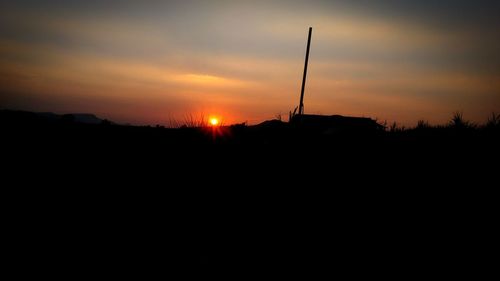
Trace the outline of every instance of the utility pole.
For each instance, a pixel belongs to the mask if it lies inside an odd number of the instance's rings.
[[[312,33],[312,27],[309,27],[308,39],[307,43],[307,47],[306,52],[304,69],[303,76],[301,91],[300,101],[299,106],[299,110],[298,114],[300,115],[304,114],[304,106],[303,101],[305,88],[307,72],[309,56],[311,39]]]

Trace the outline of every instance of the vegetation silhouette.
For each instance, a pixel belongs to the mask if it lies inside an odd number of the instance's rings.
[[[304,269],[309,277],[313,268],[329,268],[356,276],[427,276],[437,270],[477,276],[479,267],[492,262],[480,250],[489,248],[495,233],[491,229],[497,197],[490,194],[495,191],[500,138],[500,116],[493,113],[485,125],[471,124],[459,113],[455,113],[448,124],[435,126],[423,121],[413,128],[378,123],[371,119],[334,116],[291,116],[290,123],[272,119],[253,126],[245,124],[211,127],[202,119],[188,118],[185,124],[175,123],[173,127],[120,125],[108,120],[86,123],[77,116],[2,110],[0,114],[5,182],[11,182],[5,190],[22,195],[11,196],[12,241],[19,241],[11,260],[24,259],[23,253],[30,252],[39,261],[49,252],[68,259],[58,259],[57,267],[77,271],[77,265],[90,261],[143,278],[158,271],[144,269],[169,267],[182,271],[186,277],[217,275],[248,277],[270,269],[291,273]],[[40,271],[50,268],[40,261]]]

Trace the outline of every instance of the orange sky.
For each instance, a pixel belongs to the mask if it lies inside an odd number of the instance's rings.
[[[418,13],[420,6],[409,0],[400,10],[379,1],[379,5],[357,6],[345,1],[253,1],[209,1],[110,1],[106,6],[95,1],[24,1],[3,5],[0,14],[0,107],[61,113],[87,112],[122,123],[145,124],[168,124],[171,119],[182,120],[190,115],[217,115],[223,117],[225,123],[246,122],[254,124],[281,114],[285,117],[298,104],[308,26],[314,27],[305,103],[306,113],[364,116],[411,125],[422,119],[435,123],[445,123],[454,111],[462,110],[466,118],[482,123],[492,111],[500,112],[500,71],[498,21],[478,22],[473,19],[454,21],[454,13],[446,9],[434,16],[424,12]],[[476,16],[488,19],[488,12]],[[416,5],[413,13],[405,9]]]

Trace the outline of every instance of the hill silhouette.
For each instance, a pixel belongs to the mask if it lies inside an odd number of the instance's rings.
[[[0,114],[2,138],[5,189],[9,192],[10,239],[17,245],[11,259],[25,260],[24,252],[32,253],[30,257],[40,261],[38,270],[47,270],[43,256],[57,256],[58,265],[74,271],[90,260],[132,275],[145,277],[157,272],[144,269],[171,267],[184,272],[186,277],[217,275],[248,277],[270,270],[292,273],[302,270],[309,277],[314,268],[331,268],[343,273],[355,272],[355,276],[426,276],[434,272],[460,272],[477,276],[477,269],[491,261],[483,253],[493,242],[492,221],[494,214],[499,136],[498,121],[483,126],[473,125],[457,115],[446,126],[431,126],[423,121],[415,128],[384,127],[378,123],[375,130],[351,130],[348,124],[359,122],[373,125],[372,121],[325,116],[325,125],[306,126],[298,120],[287,122],[272,120],[253,126],[239,124],[230,126],[194,128],[187,127],[175,128],[118,125],[111,122],[78,122],[81,118],[67,118],[58,115],[2,110]],[[325,130],[317,128],[332,127],[332,123],[347,127],[340,130]]]

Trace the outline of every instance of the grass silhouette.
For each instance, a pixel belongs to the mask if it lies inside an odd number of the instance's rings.
[[[16,241],[12,257],[22,261],[28,252],[39,264],[50,252],[63,257],[56,266],[70,268],[78,261],[91,260],[107,266],[112,262],[128,267],[169,265],[181,270],[185,276],[201,277],[236,270],[236,277],[260,270],[278,268],[290,272],[297,268],[337,265],[351,272],[362,268],[371,274],[376,271],[389,272],[404,276],[412,272],[425,272],[427,263],[435,264],[442,268],[468,267],[492,261],[476,249],[489,249],[494,232],[487,228],[495,221],[496,191],[500,136],[500,115],[492,114],[486,123],[474,125],[459,114],[452,115],[448,124],[432,125],[423,120],[413,127],[383,124],[383,130],[364,132],[352,131],[311,130],[276,118],[251,127],[246,123],[208,128],[205,116],[189,116],[168,126],[133,126],[104,121],[99,124],[80,123],[74,117],[47,118],[33,112],[0,111],[4,192],[21,192],[21,196],[6,196],[13,206],[6,205],[6,218],[15,222],[7,233],[15,231],[8,241]]]

